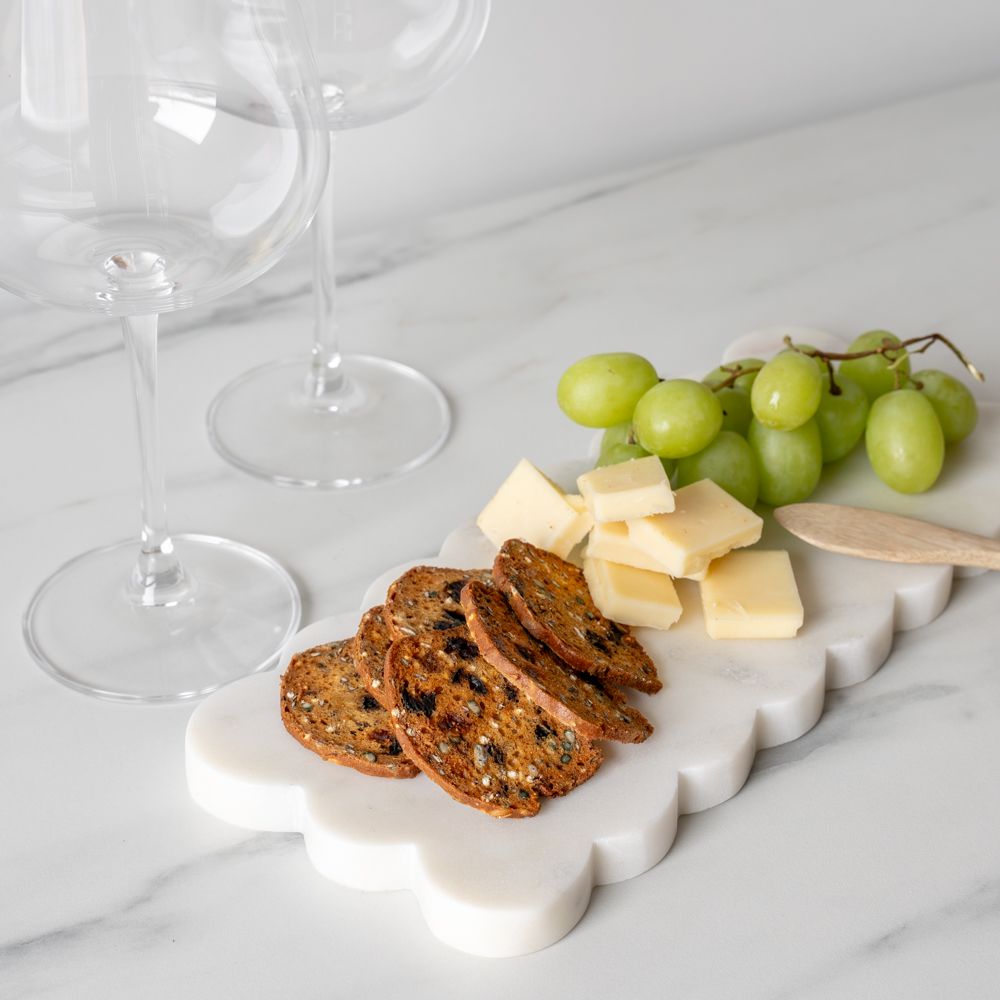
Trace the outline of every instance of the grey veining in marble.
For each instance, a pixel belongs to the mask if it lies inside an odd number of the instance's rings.
[[[70,555],[136,530],[136,449],[118,329],[100,317],[56,312],[5,298],[0,305],[0,553],[0,664],[0,995],[20,1000],[255,996],[456,998],[543,995],[823,1000],[846,997],[993,998],[1000,982],[1000,624],[997,574],[960,581],[947,612],[925,629],[899,636],[889,663],[867,683],[832,694],[818,727],[796,742],[761,754],[745,789],[728,803],[682,820],[676,844],[664,862],[641,878],[598,890],[584,921],[558,946],[501,964],[456,953],[432,939],[406,893],[361,895],[319,879],[294,836],[238,832],[200,812],[188,799],[182,770],[186,707],[144,710],[94,702],[58,687],[33,667],[20,641],[20,614],[39,580]],[[709,370],[734,336],[759,326],[799,322],[849,335],[877,325],[913,335],[939,328],[955,337],[989,377],[983,394],[995,399],[1000,381],[996,263],[1000,257],[1000,83],[987,84],[726,148],[352,241],[341,253],[346,347],[415,363],[439,381],[456,409],[453,437],[435,461],[398,485],[341,495],[276,490],[224,467],[204,438],[204,412],[217,389],[241,370],[309,346],[309,256],[303,246],[253,287],[210,307],[162,320],[162,411],[171,518],[175,529],[226,533],[275,554],[301,582],[307,621],[356,605],[365,586],[385,567],[435,550],[448,529],[475,512],[522,453],[546,467],[585,451],[590,434],[565,422],[552,398],[558,373],[575,357],[605,348],[642,350],[664,371]]]

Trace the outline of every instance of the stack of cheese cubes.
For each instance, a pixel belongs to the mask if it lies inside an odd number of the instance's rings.
[[[759,541],[763,520],[710,480],[702,480],[673,492],[659,459],[652,456],[592,470],[578,477],[579,496],[565,493],[525,459],[521,461],[477,519],[479,527],[496,546],[515,536],[565,558],[589,534],[583,560],[584,573],[594,602],[605,616],[627,625],[668,628],[679,619],[682,609],[672,578],[699,580],[707,632],[711,638],[780,638],[794,636],[803,623],[803,612],[787,551],[733,551]]]

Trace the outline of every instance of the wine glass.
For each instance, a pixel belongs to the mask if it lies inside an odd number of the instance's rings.
[[[315,324],[311,357],[292,357],[265,364],[238,377],[218,394],[207,413],[210,442],[225,459],[248,473],[282,485],[339,488],[369,484],[405,473],[423,464],[443,445],[450,427],[450,409],[442,392],[431,380],[411,367],[384,358],[339,352],[334,263],[334,184],[329,178],[313,228]],[[305,9],[312,22],[311,38],[319,66],[330,134],[332,168],[335,132],[376,123],[407,111],[451,80],[472,57],[484,36],[491,0],[310,0]]]
[[[141,537],[76,556],[44,581],[31,600],[22,624],[27,647],[40,666],[73,689],[124,701],[167,701],[195,697],[273,663],[284,641],[298,626],[302,606],[293,580],[273,559],[243,544],[214,536],[168,533],[156,411],[156,349],[158,314],[212,300],[246,284],[273,264],[310,222],[327,173],[328,150],[321,91],[302,16],[292,0],[173,0],[168,5],[139,0],[27,0],[7,4],[0,23],[0,285],[29,299],[120,317],[134,388],[142,468]]]

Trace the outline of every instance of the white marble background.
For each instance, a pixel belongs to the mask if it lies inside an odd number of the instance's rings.
[[[338,165],[341,182],[340,215],[345,230],[360,231],[659,160],[687,155],[710,147],[973,82],[999,71],[1000,6],[991,0],[839,0],[835,3],[806,0],[587,0],[494,0],[490,27],[477,58],[451,86],[413,112],[386,124],[344,135]],[[347,11],[356,0],[326,0]]]
[[[585,919],[567,939],[540,954],[496,963],[458,954],[431,938],[406,894],[363,895],[317,879],[296,836],[250,834],[227,827],[191,806],[184,784],[182,739],[189,708],[139,709],[94,702],[56,686],[31,665],[20,641],[19,617],[33,588],[58,562],[135,527],[136,459],[124,362],[112,324],[20,304],[0,321],[0,551],[6,571],[0,579],[0,816],[0,995],[15,997],[508,997],[530,995],[781,998],[994,996],[1000,975],[1000,727],[999,578],[962,580],[948,611],[928,628],[900,637],[890,661],[869,683],[831,695],[827,716],[801,741],[761,755],[747,787],[728,804],[684,820],[666,861],[637,880],[597,890]],[[996,400],[1000,378],[996,268],[1000,246],[1000,83],[991,83],[453,216],[376,233],[346,247],[342,255],[347,344],[420,365],[441,382],[456,408],[454,437],[434,463],[393,487],[343,495],[281,491],[241,477],[212,454],[202,428],[209,398],[233,374],[308,343],[308,258],[301,249],[262,281],[219,306],[165,318],[161,367],[166,458],[174,529],[224,532],[274,553],[304,588],[307,620],[356,604],[369,580],[388,565],[433,551],[451,525],[475,512],[516,459],[526,452],[543,467],[583,450],[590,435],[562,419],[552,398],[555,380],[570,359],[599,349],[632,348],[651,355],[665,372],[709,369],[734,335],[764,324],[805,323],[848,334],[879,324],[908,336],[940,328],[960,341],[991,378],[982,392]]]

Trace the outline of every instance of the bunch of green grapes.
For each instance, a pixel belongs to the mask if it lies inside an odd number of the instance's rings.
[[[816,488],[824,465],[845,457],[864,439],[870,463],[878,477],[898,492],[917,493],[928,489],[940,475],[946,446],[964,439],[978,420],[975,399],[964,384],[947,373],[931,369],[912,373],[906,347],[891,333],[875,329],[856,338],[835,367],[836,354],[819,352],[808,345],[793,345],[768,361],[750,357],[716,368],[699,382],[689,379],[661,380],[649,360],[632,353],[599,354],[575,362],[561,377],[557,393],[559,405],[570,418],[584,426],[605,428],[598,463],[599,467],[653,454],[660,457],[676,488],[708,477],[750,508],[760,500],[773,506],[805,500]]]

